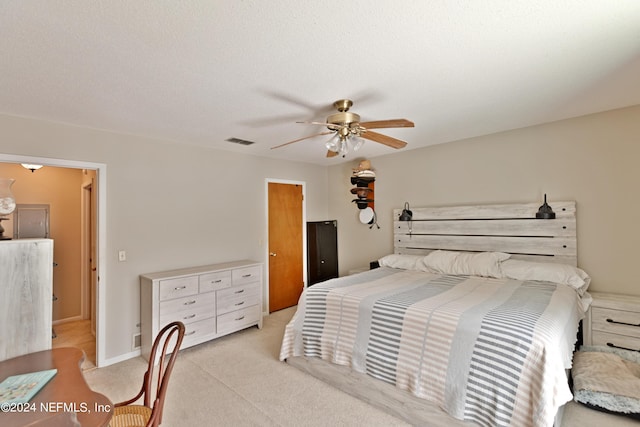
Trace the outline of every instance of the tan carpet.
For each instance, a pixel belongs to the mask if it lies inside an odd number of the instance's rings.
[[[293,308],[272,314],[264,319],[264,326],[261,331],[254,327],[180,352],[172,377],[166,400],[163,427],[200,426],[406,426],[407,424],[278,360],[279,349],[284,328],[294,312]],[[85,372],[86,380],[92,388],[106,395],[114,402],[133,396],[140,386],[146,363],[142,358],[135,358],[118,364]],[[602,414],[575,404],[569,404],[562,427],[601,427],[631,427],[639,424],[626,418]]]

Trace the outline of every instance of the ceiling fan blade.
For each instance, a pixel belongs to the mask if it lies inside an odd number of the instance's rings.
[[[321,133],[308,136],[304,137],[291,141],[285,143],[277,146],[271,147],[271,149],[274,149],[286,146],[287,145],[295,143],[303,140],[308,139],[319,136],[326,135],[333,133],[335,132],[331,131],[327,131]]]
[[[324,122],[306,121],[298,121],[295,123],[305,124],[322,125],[337,130],[344,126],[340,125]]]
[[[335,157],[338,156],[338,153],[334,151],[328,150],[327,153],[326,157],[329,158]]]
[[[250,119],[239,122],[240,124],[252,127],[259,127],[283,124],[284,123],[289,123],[302,118],[308,118],[309,120],[318,119],[325,116],[335,110],[331,104],[314,104],[289,94],[276,92],[272,90],[262,89],[258,89],[259,93],[274,100],[288,104],[292,107],[298,109],[302,109],[303,113],[295,113],[254,119]]]
[[[251,119],[240,121],[239,120],[238,124],[251,127],[261,127],[268,126],[285,124],[289,124],[294,121],[300,119],[300,114],[290,114],[286,115],[268,117],[257,119]]]
[[[330,104],[313,104],[305,100],[289,94],[276,92],[271,90],[261,90],[261,92],[270,97],[277,100],[296,106],[301,107],[307,110],[316,116],[328,114],[333,110],[333,106]]]
[[[360,126],[366,129],[392,128],[415,127],[414,123],[406,119],[393,119],[389,120],[381,120],[377,121],[361,122]]]
[[[397,149],[405,147],[407,144],[406,142],[392,137],[368,130],[360,132],[360,137],[374,141],[388,146]]]

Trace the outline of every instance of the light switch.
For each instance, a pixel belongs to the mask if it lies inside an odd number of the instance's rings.
[[[126,261],[126,251],[122,250],[118,252],[118,260],[122,262],[122,261]]]

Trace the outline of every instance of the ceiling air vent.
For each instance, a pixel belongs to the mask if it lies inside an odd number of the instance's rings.
[[[241,139],[233,137],[226,139],[226,141],[246,146],[254,144],[256,142]]]

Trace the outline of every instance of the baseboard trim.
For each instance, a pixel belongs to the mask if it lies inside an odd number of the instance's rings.
[[[52,325],[54,326],[66,323],[83,320],[82,316],[73,316],[75,317],[70,317],[62,319],[52,321]]]
[[[137,357],[141,356],[141,352],[140,350],[136,350],[131,352],[116,356],[116,357],[106,359],[101,361],[100,365],[98,366],[99,368],[104,367],[111,365],[131,359]]]

